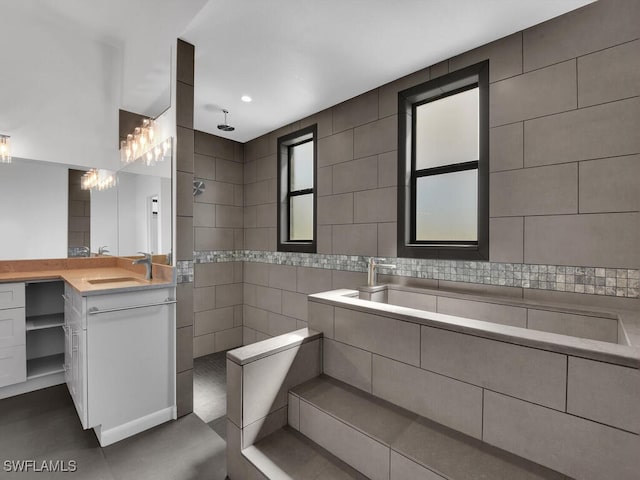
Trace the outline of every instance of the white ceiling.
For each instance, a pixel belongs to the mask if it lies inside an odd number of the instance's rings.
[[[156,116],[169,105],[170,49],[178,37],[196,45],[195,128],[243,142],[424,67],[587,4],[593,0],[137,0],[0,0],[0,40],[3,46],[2,73],[0,77],[0,132],[14,135],[16,156],[81,164],[81,157],[89,154],[92,145],[110,159],[117,134],[117,108]],[[237,129],[227,134],[215,128],[223,120],[222,107],[230,110],[229,121]],[[247,104],[239,99],[245,93],[255,100]]]
[[[195,128],[244,142],[412,72],[489,42],[539,23],[588,3],[593,0],[256,0],[233,1],[210,0],[189,25],[180,37],[196,46],[195,105]],[[215,128],[223,120],[222,107],[230,110],[229,121],[237,130],[227,134]],[[239,99],[244,93],[252,96],[254,101],[247,105]]]

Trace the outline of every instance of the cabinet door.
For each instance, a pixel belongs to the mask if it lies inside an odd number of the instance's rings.
[[[86,331],[78,327],[73,329],[72,334],[72,360],[73,380],[75,395],[75,405],[84,429],[88,429],[87,398],[86,363]]]
[[[26,381],[26,350],[24,345],[17,345],[19,346],[0,347],[0,387],[2,387]]]
[[[0,310],[0,347],[5,347],[22,345],[24,349],[25,341],[25,309],[23,308],[17,308],[2,310]]]
[[[101,425],[105,428],[111,428],[168,408],[174,405],[175,349],[175,338],[174,305],[157,305],[88,315],[86,341],[88,393],[88,414],[90,426]]]
[[[71,359],[72,359],[71,342],[71,328],[67,325],[63,325],[65,349],[64,354],[64,362],[63,366],[65,375],[65,380],[70,393],[73,398],[74,392],[73,393],[72,375],[71,368],[72,364]]]
[[[6,284],[0,284],[0,309],[5,309],[21,307],[25,306],[25,283],[8,283]]]
[[[79,331],[76,329],[71,329],[71,367],[71,380],[74,399],[79,403],[80,403],[78,398],[79,388],[81,384],[81,367],[80,363],[79,340]]]

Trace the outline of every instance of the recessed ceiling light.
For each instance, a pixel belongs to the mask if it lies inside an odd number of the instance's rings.
[[[241,99],[243,102],[247,102],[247,103],[252,101],[252,99],[251,97],[247,95],[243,95],[241,98]]]

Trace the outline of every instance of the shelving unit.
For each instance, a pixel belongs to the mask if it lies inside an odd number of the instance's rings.
[[[60,373],[64,371],[64,332],[63,328],[64,322],[64,283],[60,281],[31,282],[26,284],[26,337],[27,381]]]
[[[29,331],[50,328],[57,327],[61,327],[64,323],[64,313],[54,313],[56,314],[40,315],[41,316],[28,317],[26,320],[26,330]]]
[[[53,374],[59,373],[64,371],[63,367],[64,359],[64,353],[56,354],[42,357],[34,358],[27,361],[27,379],[29,380]]]

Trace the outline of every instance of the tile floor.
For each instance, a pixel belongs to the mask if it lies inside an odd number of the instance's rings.
[[[214,354],[208,355],[194,359],[194,413],[207,424],[225,440],[226,436],[226,352],[219,352]]]
[[[56,478],[74,478],[82,480],[224,480],[226,475],[225,440],[217,433],[220,416],[225,416],[226,398],[224,358],[223,353],[196,359],[194,403],[200,418],[194,413],[104,448],[99,446],[93,430],[83,431],[66,385],[57,386],[0,401],[0,480],[44,480]],[[5,460],[34,460],[39,463],[46,460],[76,460],[77,473],[52,473],[38,472],[8,473],[3,469]]]

